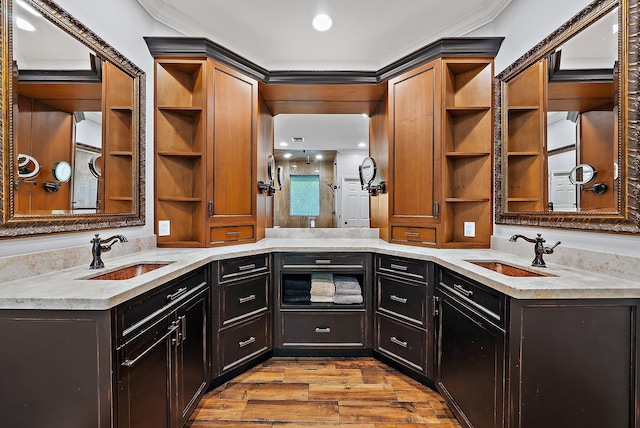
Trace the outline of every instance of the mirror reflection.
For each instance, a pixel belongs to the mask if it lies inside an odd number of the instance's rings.
[[[616,6],[569,39],[545,53],[541,59],[505,81],[503,88],[504,127],[503,160],[506,165],[506,212],[597,212],[618,213],[620,187],[618,165],[621,154],[618,133],[619,80],[618,11]],[[588,164],[598,172],[598,190],[571,181],[570,173],[580,164]]]
[[[137,144],[134,126],[135,85],[133,78],[57,26],[27,1],[14,0],[12,20],[13,36],[13,132],[14,176],[13,181],[14,217],[111,213],[130,213],[135,211],[133,198],[138,179],[134,173]],[[53,167],[66,162],[70,167],[70,177],[63,181]],[[25,158],[38,162],[23,165]]]
[[[284,184],[281,191],[276,192],[274,200],[274,226],[286,228],[304,228],[369,227],[369,196],[366,190],[362,190],[357,168],[368,155],[369,131],[369,119],[366,115],[346,114],[280,114],[274,117],[274,154],[277,167],[283,171]]]

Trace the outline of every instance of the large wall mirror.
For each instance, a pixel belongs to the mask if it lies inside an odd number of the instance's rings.
[[[628,12],[636,8],[638,0],[596,0],[511,65],[496,77],[495,94],[495,125],[496,223],[505,224],[638,233],[640,229],[638,198],[640,187],[637,159],[639,138],[637,133],[638,73],[638,50],[631,40],[638,35],[638,20]]]
[[[0,165],[2,223],[0,227],[0,237],[140,225],[144,223],[144,72],[89,29],[54,3],[46,0],[0,0],[2,5],[2,138],[2,161]]]

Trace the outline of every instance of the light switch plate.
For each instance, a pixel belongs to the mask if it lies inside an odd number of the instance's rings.
[[[170,221],[168,220],[161,220],[163,221],[158,221],[158,236],[169,236],[170,234]]]
[[[475,237],[475,222],[464,222],[464,236],[467,237]]]

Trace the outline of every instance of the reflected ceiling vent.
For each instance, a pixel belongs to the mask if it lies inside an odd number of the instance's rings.
[[[304,137],[292,137],[291,139],[293,143],[304,143]]]

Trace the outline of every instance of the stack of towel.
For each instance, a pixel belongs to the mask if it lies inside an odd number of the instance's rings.
[[[335,293],[333,297],[333,302],[337,304],[360,304],[363,302],[363,298],[361,288],[357,278],[350,276],[342,276],[336,275],[333,279],[335,289]]]
[[[283,291],[283,303],[307,303],[311,301],[310,298],[311,283],[308,275],[288,275],[284,277],[282,289]]]
[[[333,280],[333,274],[329,273],[312,273],[311,280],[310,301],[315,303],[324,302],[332,303],[335,292],[335,288]]]

